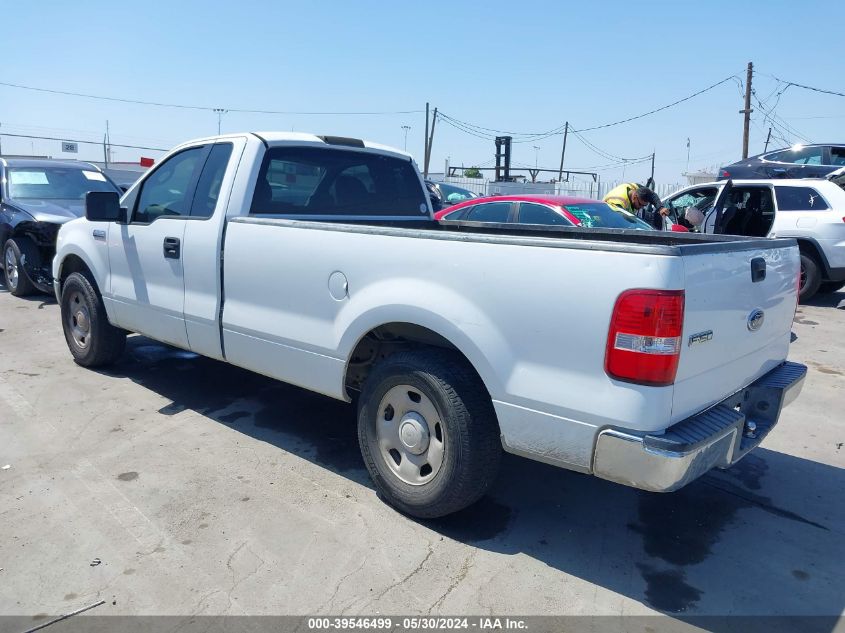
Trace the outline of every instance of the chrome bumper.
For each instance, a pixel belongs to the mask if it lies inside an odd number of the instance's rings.
[[[793,401],[801,391],[808,368],[800,363],[785,362],[747,387],[707,410],[669,427],[663,435],[639,434],[617,429],[605,429],[599,433],[594,454],[593,471],[596,476],[640,489],[658,492],[677,490],[715,467],[726,468],[738,461],[761,442],[778,421],[782,408]]]

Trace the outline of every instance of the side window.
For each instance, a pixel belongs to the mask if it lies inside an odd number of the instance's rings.
[[[464,219],[468,221],[506,223],[508,220],[511,208],[511,202],[492,202],[474,206]]]
[[[519,208],[519,217],[518,222],[521,224],[562,225],[570,225],[570,223],[562,216],[544,205],[522,202]]]
[[[837,166],[845,166],[845,147],[831,147],[831,164]]]
[[[192,186],[195,181],[195,176],[206,154],[207,147],[197,147],[183,151],[170,158],[159,166],[142,185],[136,210],[131,221],[139,223],[149,223],[162,216],[189,216],[192,197]]]
[[[779,210],[784,211],[822,211],[830,208],[827,203],[815,189],[807,187],[797,187],[775,186],[775,194]]]
[[[210,218],[213,214],[216,207],[224,174],[230,159],[233,147],[231,143],[220,143],[213,146],[206,161],[199,179],[190,212],[191,217]]]
[[[823,147],[804,147],[806,148],[790,149],[781,151],[765,156],[766,160],[788,163],[815,165],[823,164]]]

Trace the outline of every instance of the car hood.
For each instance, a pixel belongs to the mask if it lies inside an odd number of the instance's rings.
[[[77,199],[53,199],[49,200],[29,199],[9,199],[9,204],[31,215],[37,221],[59,224],[84,216],[84,201]]]

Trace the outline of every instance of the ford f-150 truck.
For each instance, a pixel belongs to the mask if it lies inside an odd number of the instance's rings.
[[[130,331],[336,398],[357,403],[360,450],[377,488],[397,509],[420,518],[455,512],[479,499],[494,478],[502,450],[646,490],[673,491],[713,468],[730,466],[760,443],[801,388],[807,368],[786,361],[796,300],[800,256],[795,241],[570,227],[525,227],[464,223],[443,227],[434,222],[423,180],[409,154],[355,139],[292,133],[248,133],[191,141],[174,149],[124,194],[88,193],[85,217],[65,224],[59,232],[53,274],[66,340],[75,362],[92,368],[118,359]]]

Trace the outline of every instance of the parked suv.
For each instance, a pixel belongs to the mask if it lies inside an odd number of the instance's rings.
[[[765,237],[793,237],[797,239],[801,254],[801,275],[800,298],[804,302],[818,292],[834,292],[845,286],[845,169],[840,169],[824,179],[806,179],[732,180],[700,184],[684,188],[664,200],[673,222],[681,222],[691,208],[701,211],[705,221],[696,228],[699,232]]]
[[[61,224],[84,215],[85,195],[90,191],[122,193],[120,189],[96,166],[86,162],[66,160],[0,158],[0,244],[5,285],[13,295],[22,296],[38,291],[52,293],[52,278],[50,269],[55,251],[56,235]]]

